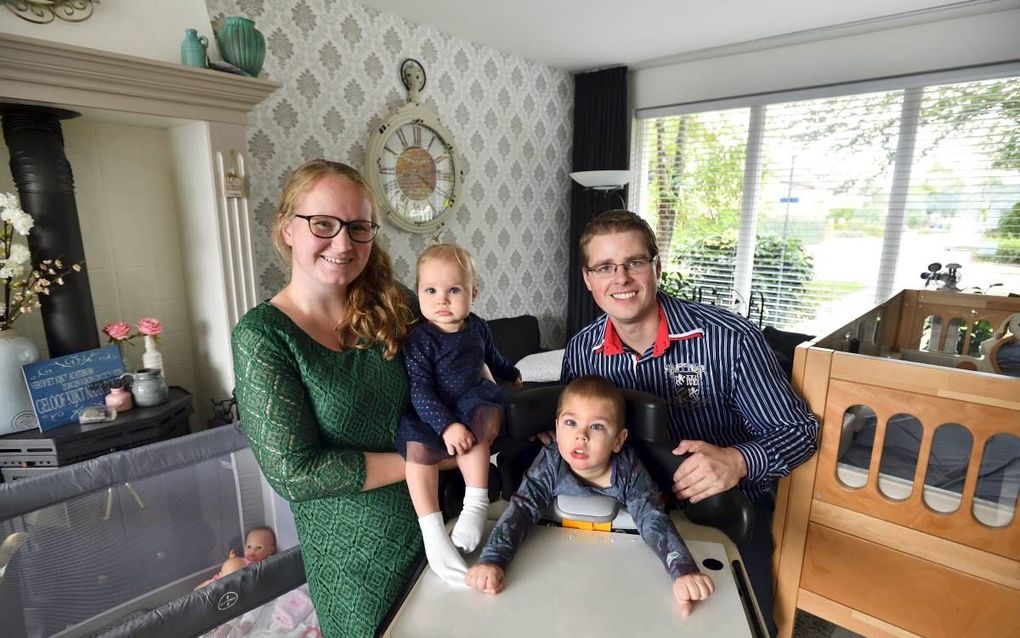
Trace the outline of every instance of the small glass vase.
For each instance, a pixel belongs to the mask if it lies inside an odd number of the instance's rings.
[[[145,350],[142,355],[142,364],[144,368],[159,370],[161,376],[165,377],[163,363],[163,359],[161,353],[156,349],[155,342],[155,337],[147,335],[144,336]]]

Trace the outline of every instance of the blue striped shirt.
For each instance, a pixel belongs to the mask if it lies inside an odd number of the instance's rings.
[[[749,472],[739,486],[753,501],[771,489],[777,479],[787,475],[817,450],[819,426],[816,419],[793,391],[760,331],[743,317],[718,307],[684,301],[658,292],[658,301],[665,315],[670,343],[662,355],[654,358],[651,347],[640,356],[625,345],[621,354],[603,354],[608,316],[603,315],[572,338],[567,345],[561,372],[562,384],[584,375],[595,374],[613,380],[618,386],[650,392],[668,401],[670,436],[676,441],[684,439],[703,440],[721,447],[735,447],[743,456]]]

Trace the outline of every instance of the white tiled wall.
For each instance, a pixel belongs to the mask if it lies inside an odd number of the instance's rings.
[[[195,392],[193,346],[184,273],[184,261],[166,130],[79,118],[63,122],[65,151],[74,175],[76,199],[98,329],[108,322],[119,320],[134,324],[139,318],[150,316],[161,320],[164,329],[158,347],[162,354],[167,382]],[[41,319],[37,312],[19,319],[15,329],[34,340],[44,358],[48,356]],[[141,368],[142,341],[125,348],[127,369]],[[15,192],[9,170],[0,170],[0,191]],[[0,164],[8,166],[7,148],[0,143]]]

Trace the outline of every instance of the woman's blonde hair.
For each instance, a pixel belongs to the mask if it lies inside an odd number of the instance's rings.
[[[450,243],[443,243],[430,246],[419,256],[416,266],[416,272],[425,261],[432,260],[444,261],[458,264],[463,271],[469,276],[472,288],[477,290],[478,286],[477,276],[472,257],[468,251],[459,245]]]
[[[395,281],[389,256],[380,245],[373,243],[365,269],[348,286],[347,312],[345,318],[336,326],[341,350],[353,340],[355,349],[365,349],[378,345],[383,346],[383,357],[390,361],[395,356],[414,317],[407,294]],[[360,172],[346,164],[316,158],[305,163],[294,171],[287,182],[275,211],[272,232],[273,246],[286,265],[290,267],[291,249],[284,240],[283,229],[296,215],[295,204],[303,196],[323,177],[336,176],[346,179],[361,192],[370,205],[372,221],[378,223],[376,202],[371,190]]]

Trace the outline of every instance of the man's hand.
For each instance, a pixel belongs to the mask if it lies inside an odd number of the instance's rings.
[[[673,582],[673,593],[680,607],[681,615],[685,617],[691,613],[693,602],[706,599],[714,592],[714,583],[708,575],[697,573],[677,577]]]
[[[483,593],[496,594],[500,593],[504,587],[504,573],[503,569],[495,565],[486,563],[478,563],[470,568],[467,572],[465,578],[465,584],[469,587]]]
[[[683,440],[673,451],[673,455],[691,454],[681,464],[673,476],[673,490],[679,499],[686,499],[694,503],[734,487],[747,473],[746,462],[738,450],[728,447],[719,447],[699,440]]]
[[[447,448],[448,453],[453,456],[465,454],[470,451],[475,442],[472,434],[464,424],[459,423],[452,423],[443,430],[442,437]]]

